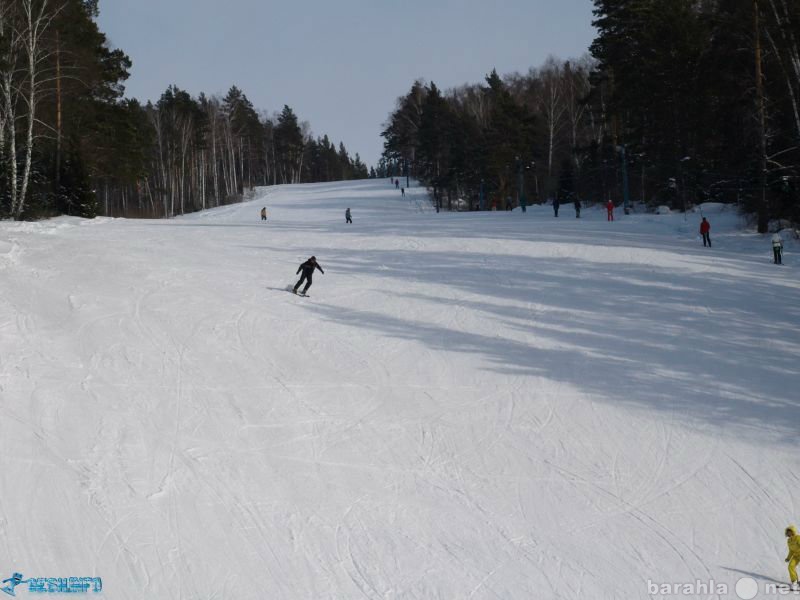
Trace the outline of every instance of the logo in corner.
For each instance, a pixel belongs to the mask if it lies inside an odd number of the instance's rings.
[[[13,597],[17,597],[16,588],[23,584],[28,584],[28,591],[32,593],[86,593],[90,592],[98,593],[102,591],[102,579],[98,577],[88,577],[34,578],[24,579],[22,573],[14,572],[10,578],[0,581],[0,591]]]
[[[13,573],[11,577],[2,581],[3,586],[0,590],[11,596],[16,596],[15,589],[18,585],[28,582],[30,580],[24,580],[22,573]]]

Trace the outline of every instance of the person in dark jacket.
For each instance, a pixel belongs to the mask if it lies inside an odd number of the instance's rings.
[[[349,207],[346,210],[345,216],[346,218],[346,223],[352,224],[351,211]]]
[[[296,293],[301,284],[306,280],[306,284],[302,292],[304,296],[312,284],[313,272],[317,269],[324,274],[324,272],[320,265],[317,263],[316,259],[313,255],[305,262],[300,265],[296,273],[296,274],[300,274],[302,270],[302,275],[299,281],[295,285],[292,292]]]
[[[578,197],[576,196],[574,201],[574,205],[576,216],[576,218],[580,218],[581,207],[581,203]]]
[[[552,204],[554,212],[554,216],[558,218],[558,214],[560,205],[560,199],[558,195],[557,195],[553,198],[553,202]]]
[[[700,232],[703,238],[704,247],[711,247],[710,232],[710,224],[704,216],[700,225]]]

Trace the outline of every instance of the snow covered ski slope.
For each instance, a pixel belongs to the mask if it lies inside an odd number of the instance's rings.
[[[788,241],[783,267],[772,266],[769,239],[739,232],[736,215],[710,207],[712,249],[698,241],[699,215],[638,215],[607,223],[603,211],[586,209],[579,221],[567,205],[556,220],[547,206],[514,213],[434,214],[413,187],[404,199],[387,180],[268,188],[253,202],[166,221],[56,219],[35,224],[0,223],[0,577],[101,577],[106,599],[632,599],[653,597],[651,585],[715,581],[728,586],[727,594],[698,593],[690,597],[735,598],[734,583],[751,576],[759,586],[786,581],[784,526],[800,520],[800,271],[797,245]],[[314,254],[321,265],[307,299],[286,293],[300,263]],[[23,583],[16,595],[32,595]],[[270,221],[259,221],[266,204]]]

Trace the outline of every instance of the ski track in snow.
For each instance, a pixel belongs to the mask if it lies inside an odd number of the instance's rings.
[[[798,243],[787,240],[785,267],[773,267],[768,239],[742,231],[734,212],[706,205],[716,247],[704,250],[693,232],[698,215],[635,215],[607,224],[601,210],[584,209],[582,219],[552,217],[550,207],[531,207],[528,213],[435,214],[415,186],[403,197],[385,180],[264,188],[253,201],[164,221],[60,218],[38,223],[0,223],[0,576],[102,576],[105,598],[322,599],[647,598],[647,580],[661,583],[734,582],[745,573],[783,582],[784,525],[797,521],[800,333],[800,270],[794,264]],[[299,264],[314,253],[322,265],[307,299],[285,293]],[[257,211],[266,203],[271,220],[261,223]],[[345,207],[352,208],[354,224],[344,224]]]

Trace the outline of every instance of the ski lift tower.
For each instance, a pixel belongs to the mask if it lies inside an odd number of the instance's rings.
[[[626,215],[630,214],[631,210],[628,175],[627,170],[626,148],[625,144],[617,147],[617,150],[620,152],[622,165],[623,189],[624,211]]]
[[[525,168],[523,160],[518,156],[516,158],[516,164],[518,173],[519,183],[518,181],[519,191],[518,189],[519,197],[519,204],[521,208],[522,213],[526,213],[526,206],[527,202],[524,193],[524,172]]]

